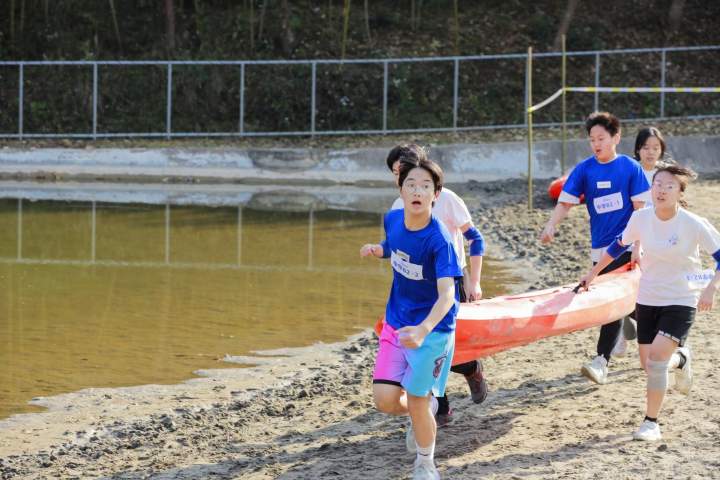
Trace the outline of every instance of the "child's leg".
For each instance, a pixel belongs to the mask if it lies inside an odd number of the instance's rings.
[[[657,335],[650,348],[647,365],[647,371],[648,375],[647,384],[647,397],[646,416],[652,418],[657,418],[666,393],[668,381],[668,364],[678,345],[677,342],[662,335]]]
[[[377,383],[373,385],[373,395],[376,408],[381,412],[394,415],[408,415],[408,403],[407,396],[402,388],[394,385]]]
[[[430,395],[423,397],[407,394],[407,405],[411,419],[416,442],[418,447],[425,448],[432,446],[434,444],[436,432],[436,424],[430,408]]]

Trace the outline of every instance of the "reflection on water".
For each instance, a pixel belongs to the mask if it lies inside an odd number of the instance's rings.
[[[0,365],[0,417],[35,409],[25,403],[33,397],[72,391],[80,388],[178,382],[191,377],[194,369],[233,367],[220,361],[226,354],[243,355],[255,350],[307,345],[318,341],[333,342],[371,325],[383,309],[391,276],[387,263],[358,258],[359,245],[381,236],[381,214],[311,209],[302,212],[272,211],[233,206],[223,207],[8,200],[0,200]],[[486,296],[498,294],[493,282],[508,283],[508,278],[486,261],[483,284]]]

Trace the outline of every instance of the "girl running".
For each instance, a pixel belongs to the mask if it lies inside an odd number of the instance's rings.
[[[646,411],[644,420],[633,436],[637,440],[654,441],[662,438],[657,419],[667,390],[669,369],[675,370],[675,388],[683,394],[688,394],[692,385],[691,352],[685,343],[697,310],[706,311],[712,309],[715,293],[720,281],[720,233],[704,218],[687,211],[684,193],[689,182],[696,175],[689,169],[675,165],[660,167],[654,175],[651,189],[654,208],[646,208],[634,212],[621,236],[609,247],[603,257],[580,281],[587,288],[603,267],[610,263],[637,240],[644,250],[641,276],[636,308],[636,316],[641,357],[646,357],[645,369],[647,376]],[[711,254],[717,263],[716,271],[703,271],[699,255],[699,247]]]

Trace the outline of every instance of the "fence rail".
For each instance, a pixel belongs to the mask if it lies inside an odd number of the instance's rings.
[[[529,73],[525,65],[524,79],[501,77],[507,81],[525,85],[510,96],[508,110],[517,111],[517,118],[523,119],[521,123],[503,122],[496,123],[492,114],[489,122],[461,122],[461,110],[464,97],[461,78],[462,67],[472,62],[503,61],[527,61],[528,53],[516,54],[377,59],[321,60],[193,61],[0,61],[0,69],[17,68],[17,131],[0,131],[0,138],[88,138],[92,139],[134,137],[161,138],[204,137],[246,137],[392,134],[430,132],[458,132],[476,130],[527,127],[523,112],[528,108],[527,97]],[[160,67],[164,69],[164,125],[156,131],[102,131],[100,124],[102,119],[99,102],[101,87],[101,71],[115,66],[124,67]],[[92,83],[91,88],[85,99],[89,104],[89,131],[68,131],[50,132],[27,131],[26,109],[32,113],[36,106],[28,100],[26,72],[27,67],[71,67],[88,68]],[[238,68],[233,84],[223,85],[224,90],[238,88],[237,120],[232,122],[237,128],[231,131],[179,131],[173,128],[175,95],[174,67],[202,67],[217,66]],[[320,128],[318,122],[318,67],[334,66],[342,68],[347,65],[353,65],[382,67],[382,97],[381,116],[375,128]],[[257,93],[249,89],[247,67],[263,68],[270,66],[309,67],[308,110],[305,117],[306,125],[304,129],[278,130],[255,129],[251,126],[259,120],[248,113],[248,99]],[[434,79],[437,85],[448,89],[448,106],[438,102],[430,108],[452,110],[444,117],[445,125],[434,126],[422,125],[415,128],[392,128],[389,121],[391,85],[402,93],[400,78],[392,75],[390,66],[433,64],[448,63],[448,77]],[[600,110],[601,58],[622,55],[660,55],[659,69],[660,76],[655,83],[662,88],[651,93],[659,96],[659,110],[656,116],[638,115],[638,119],[649,121],[672,118],[720,118],[720,102],[711,105],[713,112],[668,117],[666,104],[667,70],[669,65],[668,54],[719,51],[720,45],[706,46],[629,49],[567,52],[567,58],[593,58],[594,87],[593,110]],[[533,53],[533,59],[562,57],[560,52]],[[162,92],[147,91],[145,99],[162,97]],[[556,126],[558,122],[549,121],[534,124],[538,126]],[[8,99],[4,97],[2,109],[9,112]],[[627,84],[626,79],[614,78],[612,83]],[[102,84],[103,91],[109,91],[114,86]],[[290,101],[292,92],[283,92],[289,96],[280,99]],[[518,102],[517,110],[511,103]],[[193,112],[182,112],[192,117]],[[43,93],[32,92],[37,97]],[[273,82],[263,77],[264,82]],[[716,70],[720,72],[720,61]],[[717,85],[720,79],[713,79]],[[58,114],[70,114],[66,111]]]

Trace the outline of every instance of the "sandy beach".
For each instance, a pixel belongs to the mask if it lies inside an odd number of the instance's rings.
[[[92,389],[34,401],[48,411],[0,420],[0,478],[225,479],[313,479],[317,478],[370,479],[409,478],[414,457],[404,449],[405,419],[382,415],[372,406],[371,375],[377,339],[369,330],[338,344],[267,352],[263,356],[230,358],[250,368],[206,371],[202,377],[177,385],[149,385],[118,389]],[[452,422],[439,430],[436,458],[442,476],[449,479],[527,479],[720,478],[720,374],[714,369],[720,353],[719,303],[711,313],[699,314],[689,340],[694,352],[695,383],[689,397],[670,391],[660,418],[664,439],[655,443],[634,442],[630,436],[643,419],[645,378],[637,359],[637,344],[631,343],[628,354],[612,361],[608,385],[594,385],[579,374],[580,366],[594,355],[597,329],[583,331],[503,352],[484,361],[491,392],[483,405],[472,404],[463,378],[452,374],[448,388],[454,412]],[[512,290],[519,292],[576,281],[589,265],[589,235],[585,208],[574,208],[551,245],[542,247],[536,239],[553,206],[544,194],[548,182],[536,182],[535,211],[527,212],[524,180],[488,183],[471,183],[456,191],[464,197],[488,243],[488,254],[503,261],[525,280]],[[690,208],[720,227],[720,180],[706,179],[689,186]]]

